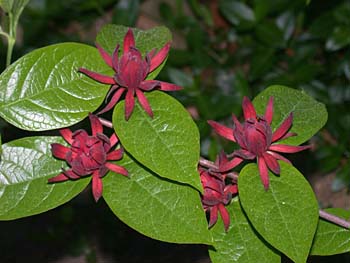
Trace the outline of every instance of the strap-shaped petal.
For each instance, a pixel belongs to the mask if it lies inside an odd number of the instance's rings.
[[[67,153],[70,152],[70,148],[67,147],[57,143],[53,143],[52,145],[51,143],[51,149],[53,156],[59,159],[65,160],[66,158]]]
[[[265,118],[269,125],[270,124],[271,124],[273,117],[273,105],[274,99],[275,98],[271,97],[270,98],[267,105],[265,113]]]
[[[229,228],[230,222],[230,216],[227,210],[223,204],[221,202],[219,205],[218,203],[218,208],[224,224],[225,231],[227,232]]]
[[[293,113],[290,113],[289,115],[278,128],[279,129],[276,129],[272,136],[272,142],[277,142],[275,141],[279,140],[286,135],[286,134],[290,128],[292,124],[293,120]]]
[[[233,134],[233,129],[227,127],[215,121],[209,120],[208,119],[208,124],[214,129],[217,134],[229,140],[234,142],[236,141]]]
[[[97,48],[101,56],[105,62],[108,66],[112,67],[112,57],[97,43],[95,43],[95,45]]]
[[[258,167],[261,180],[266,191],[269,187],[269,181],[268,168],[265,162],[264,158],[258,157],[257,164],[258,162]]]
[[[108,76],[98,73],[94,72],[84,68],[80,68],[79,71],[80,72],[84,74],[98,82],[105,84],[109,84],[111,85],[116,84],[116,82],[113,77]]]
[[[308,149],[312,148],[311,147],[310,145],[302,146],[295,146],[279,144],[274,144],[276,145],[271,145],[269,148],[269,150],[274,151],[286,153],[294,153],[302,151]]]
[[[125,99],[125,118],[127,121],[130,117],[133,111],[135,103],[134,94],[134,92],[133,91],[129,89],[127,92]]]
[[[98,115],[102,114],[108,111],[114,107],[119,100],[122,94],[124,93],[125,89],[126,88],[120,87],[114,94],[111,99],[109,103],[100,111],[99,110]]]
[[[155,55],[152,57],[151,58],[151,63],[150,67],[149,72],[152,72],[154,70],[164,61],[168,54],[170,48],[170,44],[168,41],[168,43],[164,45],[160,51]]]
[[[128,171],[123,167],[112,163],[106,162],[105,166],[110,170],[116,173],[126,176],[128,176]]]
[[[97,116],[90,113],[89,115],[89,119],[91,124],[92,135],[95,136],[96,136],[97,133],[103,133],[103,127],[98,117]]]
[[[125,53],[129,52],[130,47],[135,47],[135,42],[133,32],[131,28],[129,28],[124,38],[123,47],[123,52]]]
[[[102,195],[103,189],[102,179],[101,179],[99,175],[99,171],[97,169],[92,175],[92,188],[93,196],[96,202],[97,202]]]
[[[270,170],[274,173],[276,174],[280,174],[280,167],[276,159],[271,155],[265,152],[262,157],[259,158],[264,158],[265,162]]]
[[[136,95],[140,104],[142,107],[147,113],[152,119],[153,117],[153,112],[149,103],[147,99],[143,93],[140,89],[136,89]]]
[[[245,120],[252,118],[255,119],[256,117],[256,112],[254,107],[252,103],[248,98],[248,97],[245,96],[244,95],[242,104],[243,112]]]

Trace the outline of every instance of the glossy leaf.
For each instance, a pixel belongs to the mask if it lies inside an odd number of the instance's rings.
[[[228,263],[232,262],[245,263],[257,263],[255,262],[264,263],[280,263],[281,261],[279,253],[268,244],[252,227],[242,209],[238,199],[238,198],[232,200],[232,203],[226,207],[230,213],[231,223],[230,227],[227,233],[225,233],[223,223],[221,217],[211,231],[214,241],[213,246],[209,251],[209,253],[212,263],[221,263],[223,262]]]
[[[326,44],[326,49],[330,51],[335,51],[350,45],[350,31],[349,26],[339,26],[341,27],[336,27],[330,37],[327,39]]]
[[[202,187],[197,169],[199,158],[199,133],[196,125],[184,107],[175,99],[165,93],[158,91],[155,91],[145,94],[150,104],[154,114],[152,119],[137,102],[133,113],[128,121],[125,120],[124,107],[124,101],[117,104],[114,110],[113,117],[113,124],[123,146],[135,159],[160,176],[166,178],[179,182],[188,184],[200,190]]]
[[[241,202],[244,210],[253,226],[266,241],[297,263],[302,263],[306,262],[318,222],[318,203],[310,186],[307,181],[299,171],[292,166],[284,162],[280,162],[281,172],[279,176],[269,173],[270,187],[266,192],[261,182],[257,166],[254,164],[250,164],[244,167],[240,173],[238,184]]]
[[[0,76],[0,116],[10,123],[22,129],[38,131],[54,129],[72,125],[82,120],[91,112],[95,111],[101,104],[109,88],[108,85],[100,84],[78,72],[79,67],[84,67],[99,72],[110,72],[109,67],[105,65],[98,53],[97,49],[86,45],[75,43],[64,43],[38,49],[24,56],[7,68]]]
[[[247,5],[246,4],[239,1],[227,0],[221,0],[219,3],[219,8],[224,17],[232,24],[240,27],[243,29],[251,28],[254,25],[255,21],[255,16],[253,10]]]
[[[13,141],[2,145],[2,151],[0,166],[0,220],[10,220],[40,213],[47,211],[67,202],[82,191],[86,187],[89,182],[89,178],[52,184],[48,184],[48,179],[57,175],[66,167],[65,162],[59,161],[52,157],[50,146],[51,143],[64,143],[60,137],[29,137]]]
[[[162,241],[178,243],[196,243],[211,244],[211,238],[204,211],[201,204],[199,193],[191,187],[181,184],[175,183],[159,177],[148,169],[135,161],[125,154],[123,159],[117,163],[128,170],[130,177],[129,178],[110,172],[103,179],[103,183],[104,187],[103,196],[108,205],[118,218],[137,231],[149,237]]]
[[[274,96],[274,112],[272,124],[272,129],[274,130],[281,125],[281,124],[290,113],[293,112],[293,124],[290,131],[298,134],[283,141],[283,144],[298,145],[308,140],[325,125],[328,115],[324,104],[318,102],[308,95],[305,92],[279,85],[275,85],[269,87],[256,96],[253,103],[257,110],[258,114],[264,114],[266,106],[270,96]]]
[[[321,256],[329,255],[333,255],[348,252],[350,251],[350,230],[327,221],[323,219],[320,219],[310,254],[313,255],[323,255]],[[324,210],[327,212],[348,220],[350,219],[350,211],[338,208],[332,208]]]
[[[172,40],[172,36],[168,28],[163,26],[159,27],[155,27],[149,30],[145,31],[135,28],[132,29],[134,34],[136,47],[144,56],[148,53],[154,49],[158,51],[167,43]],[[108,24],[103,27],[98,34],[96,38],[96,42],[100,44],[109,54],[112,54],[118,44],[120,45],[120,51],[122,51],[124,37],[129,27],[118,25]],[[159,67],[149,74],[148,73],[147,79],[154,79],[158,74],[165,64],[165,60]]]

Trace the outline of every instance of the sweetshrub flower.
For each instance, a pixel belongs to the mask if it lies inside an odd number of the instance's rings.
[[[262,182],[266,190],[269,188],[269,183],[268,170],[270,170],[276,174],[280,174],[280,167],[277,160],[281,160],[290,163],[290,161],[278,153],[295,153],[310,148],[310,146],[294,146],[282,144],[278,144],[275,142],[297,135],[294,133],[288,132],[292,125],[293,117],[293,113],[290,113],[289,115],[277,129],[273,133],[270,125],[273,117],[273,97],[270,97],[264,116],[258,116],[252,103],[247,97],[244,96],[242,106],[245,120],[243,124],[238,121],[235,115],[232,116],[235,128],[231,129],[220,124],[214,121],[207,121],[217,133],[225,138],[237,143],[241,149],[234,151],[232,155],[234,158],[225,165],[222,169],[227,170],[231,169],[244,160],[252,160],[256,158]]]
[[[121,160],[124,151],[120,148],[112,151],[110,149],[118,143],[118,137],[114,134],[109,138],[103,134],[103,127],[97,116],[90,114],[89,117],[91,123],[92,135],[90,137],[86,131],[81,129],[74,132],[67,128],[60,130],[61,136],[71,145],[69,147],[56,143],[51,144],[51,148],[53,156],[59,159],[65,160],[71,168],[68,170],[64,170],[58,175],[48,180],[51,183],[69,180],[76,180],[87,176],[92,175],[92,191],[96,203],[101,196],[103,191],[102,178],[107,172],[109,170],[122,175],[127,176],[128,172],[124,167],[108,162],[112,160]]]
[[[200,167],[199,169],[201,182],[203,186],[204,190],[201,201],[203,206],[204,210],[210,214],[209,224],[209,228],[213,226],[217,221],[218,217],[218,213],[220,213],[226,231],[228,230],[230,223],[230,217],[228,212],[225,206],[229,204],[232,198],[238,191],[237,185],[232,183],[226,184],[226,178],[227,174],[219,172],[220,171],[207,170]],[[219,167],[228,162],[227,158],[225,154],[221,153],[217,159],[215,163]]]
[[[101,114],[111,109],[119,100],[122,94],[126,91],[125,102],[125,119],[128,120],[133,111],[135,100],[134,98],[135,94],[140,104],[149,116],[153,117],[153,113],[149,103],[143,92],[155,89],[166,91],[174,91],[179,90],[182,88],[174,84],[156,80],[146,80],[148,74],[155,70],[164,61],[168,54],[170,47],[170,43],[167,43],[157,54],[154,49],[143,58],[140,52],[135,46],[133,31],[129,29],[124,37],[123,48],[123,54],[119,59],[119,44],[115,49],[111,57],[100,45],[96,44],[97,47],[103,59],[115,72],[114,76],[108,76],[88,70],[89,69],[81,68],[78,70],[91,78],[101,83],[112,85],[109,92],[108,96],[114,92],[115,92],[110,101],[103,110],[98,113]]]

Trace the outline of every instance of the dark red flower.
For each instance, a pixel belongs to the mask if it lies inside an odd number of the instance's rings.
[[[202,197],[202,203],[204,210],[210,214],[209,224],[209,228],[213,226],[217,221],[219,212],[222,218],[226,231],[228,230],[230,223],[230,217],[228,212],[225,206],[229,204],[231,200],[233,195],[237,194],[238,190],[237,185],[231,183],[226,185],[226,173],[222,173],[218,171],[207,170],[200,168],[200,176],[201,180],[204,190]],[[225,154],[222,152],[215,162],[219,167],[228,162]]]
[[[90,114],[89,117],[91,124],[92,136],[89,136],[86,131],[81,129],[74,132],[67,128],[60,130],[60,132],[63,137],[71,146],[69,147],[56,143],[51,144],[52,154],[59,159],[66,160],[71,168],[48,180],[49,183],[65,181],[70,179],[74,180],[91,175],[92,175],[92,188],[94,199],[97,201],[101,197],[103,189],[101,178],[110,170],[116,173],[127,176],[128,172],[124,167],[108,162],[114,160],[121,160],[124,151],[120,148],[112,151],[110,149],[118,143],[118,137],[114,134],[109,138],[103,134],[103,127],[97,116]]]
[[[310,148],[310,146],[294,146],[282,144],[275,144],[279,141],[295,135],[295,133],[288,132],[292,125],[293,117],[293,113],[290,114],[276,130],[272,133],[271,125],[273,114],[273,97],[270,97],[264,116],[258,116],[252,103],[247,97],[244,97],[242,106],[245,120],[242,125],[233,114],[234,129],[231,129],[220,124],[214,121],[208,121],[208,122],[218,134],[234,142],[238,143],[241,149],[234,151],[232,155],[234,158],[222,169],[227,170],[232,168],[244,159],[249,160],[257,159],[260,176],[265,189],[268,189],[269,185],[268,169],[269,169],[276,174],[280,174],[280,167],[277,160],[281,160],[290,163],[290,161],[278,153],[295,153]]]
[[[133,110],[135,102],[134,98],[135,94],[140,104],[149,116],[153,117],[153,113],[148,101],[143,93],[145,91],[149,91],[155,89],[166,91],[173,91],[180,90],[182,87],[170,83],[154,80],[146,80],[148,74],[155,70],[164,61],[168,54],[170,47],[170,43],[167,43],[157,54],[154,49],[143,58],[140,52],[135,46],[133,31],[129,29],[124,38],[123,47],[123,54],[119,59],[119,46],[118,44],[111,57],[100,45],[95,44],[106,64],[113,68],[115,72],[114,76],[108,76],[97,73],[84,68],[78,70],[91,78],[101,83],[112,85],[108,95],[115,92],[110,101],[106,106],[99,114],[103,113],[111,109],[119,100],[122,94],[126,91],[125,102],[125,118],[128,120]]]

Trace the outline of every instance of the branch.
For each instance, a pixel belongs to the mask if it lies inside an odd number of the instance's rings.
[[[350,222],[346,220],[329,213],[326,212],[322,210],[319,210],[319,217],[335,224],[343,227],[347,229],[350,229]]]
[[[335,224],[343,227],[347,229],[350,229],[350,222],[343,219],[334,215],[328,213],[322,210],[319,210],[319,217]],[[214,171],[218,171],[219,167],[213,162],[206,159],[202,157],[200,157],[199,164],[204,167],[211,169]],[[103,125],[110,128],[114,128],[112,122],[100,117],[99,119],[102,124]],[[235,182],[237,183],[238,179],[238,174],[234,172],[230,172],[226,176],[231,179]]]

